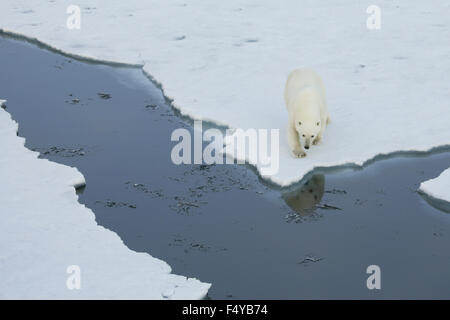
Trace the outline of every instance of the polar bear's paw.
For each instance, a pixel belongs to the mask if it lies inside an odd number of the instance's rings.
[[[313,141],[313,145],[317,145],[321,142],[321,138],[319,137],[318,137]]]
[[[297,158],[303,158],[307,156],[306,152],[300,149],[295,149],[291,152],[293,152],[293,155]]]

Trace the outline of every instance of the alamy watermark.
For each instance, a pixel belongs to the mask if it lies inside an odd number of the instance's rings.
[[[376,289],[380,290],[381,288],[381,270],[379,266],[377,265],[371,265],[367,267],[366,272],[366,273],[371,275],[367,278],[366,284],[368,289],[371,290]]]
[[[366,25],[369,30],[377,30],[381,29],[381,10],[379,6],[375,5],[371,5],[366,9],[366,13],[371,15],[367,18],[366,23]]]
[[[247,162],[258,167],[262,176],[270,176],[278,173],[279,167],[279,129],[227,129],[224,134],[219,129],[211,128],[203,131],[203,126],[201,121],[194,121],[194,135],[193,139],[189,130],[182,128],[175,129],[171,136],[171,141],[179,142],[172,148],[171,155],[171,159],[174,164],[234,164],[234,158],[237,164],[243,164]],[[204,147],[204,142],[209,143]]]
[[[81,29],[81,10],[79,6],[75,5],[69,5],[66,10],[66,13],[69,15],[66,21],[66,25],[69,30],[77,30]]]
[[[66,272],[69,275],[66,281],[66,285],[69,290],[80,290],[81,288],[81,268],[77,265],[71,265],[67,267]]]

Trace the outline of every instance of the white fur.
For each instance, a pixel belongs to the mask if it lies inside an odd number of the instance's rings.
[[[311,70],[305,69],[297,69],[290,74],[287,81],[285,89],[285,100],[289,116],[288,131],[288,143],[293,154],[297,157],[305,157],[306,153],[304,147],[308,149],[312,144],[316,145],[321,141],[325,129],[330,120],[327,108],[325,88],[323,83],[318,74]]]

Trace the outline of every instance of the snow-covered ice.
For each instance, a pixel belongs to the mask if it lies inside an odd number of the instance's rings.
[[[445,170],[441,175],[435,178],[422,183],[420,186],[419,190],[422,192],[435,199],[443,201],[450,203],[450,168]]]
[[[71,30],[66,27],[67,9],[74,1],[22,0],[1,0],[0,30],[37,40],[65,53],[98,60],[142,65],[144,70],[162,85],[165,94],[182,113],[196,119],[207,120],[234,128],[281,128],[280,171],[266,179],[283,186],[296,182],[314,168],[351,164],[361,165],[378,155],[401,151],[425,151],[450,143],[448,75],[450,71],[450,23],[450,3],[445,0],[432,1],[380,0],[376,3],[381,9],[381,30],[366,29],[367,3],[345,0],[331,2],[287,0],[282,2],[262,0],[201,1],[79,0],[75,2],[81,9],[81,30]],[[37,154],[23,148],[23,139],[16,137],[17,125],[0,109],[0,178],[0,191],[2,204],[0,285],[1,297],[116,298],[159,298],[164,291],[166,296],[196,298],[203,297],[210,285],[170,274],[170,267],[162,261],[128,250],[115,234],[96,226],[92,212],[78,203],[72,186],[85,181],[76,169],[37,159]],[[299,66],[316,69],[325,81],[332,122],[321,145],[313,148],[305,159],[295,159],[290,155],[285,138],[287,116],[282,97],[283,87],[288,73]],[[421,189],[437,198],[450,199],[448,169],[439,178],[423,184]],[[67,264],[79,264],[82,270],[82,291],[68,291],[65,286]]]
[[[25,139],[17,136],[18,126],[4,109],[0,109],[0,220],[0,299],[199,299],[205,296],[210,286],[195,279],[171,274],[171,268],[164,262],[146,254],[134,252],[128,249],[116,234],[97,225],[93,212],[79,203],[73,186],[84,184],[84,178],[78,170],[42,159],[38,159],[38,153],[29,150],[24,147]],[[69,275],[66,271],[70,265],[78,265],[81,271],[81,290],[69,290],[65,284]],[[0,100],[0,106],[5,101]]]
[[[370,30],[366,27],[367,3],[345,0],[329,2],[292,0],[280,2],[266,0],[192,1],[167,0],[163,1],[80,0],[76,3],[81,9],[81,30],[71,30],[66,27],[67,8],[73,1],[36,1],[2,0],[0,4],[0,29],[35,39],[64,52],[93,59],[142,65],[144,70],[161,84],[165,93],[182,113],[195,119],[208,120],[234,128],[281,128],[280,169],[277,174],[265,177],[275,183],[284,186],[294,183],[314,168],[351,164],[361,165],[378,155],[401,151],[424,151],[450,143],[449,109],[450,91],[446,80],[450,71],[449,21],[450,3],[444,0],[435,0],[431,6],[428,2],[403,0],[395,1],[381,0],[376,3],[381,9],[381,30]],[[312,148],[305,159],[295,159],[290,155],[285,137],[287,115],[282,97],[283,87],[288,73],[298,67],[308,67],[317,70],[325,81],[332,123],[327,130],[322,145]]]

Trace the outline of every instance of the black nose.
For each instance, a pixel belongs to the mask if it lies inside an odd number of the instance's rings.
[[[305,146],[305,149],[309,149],[309,146]]]

